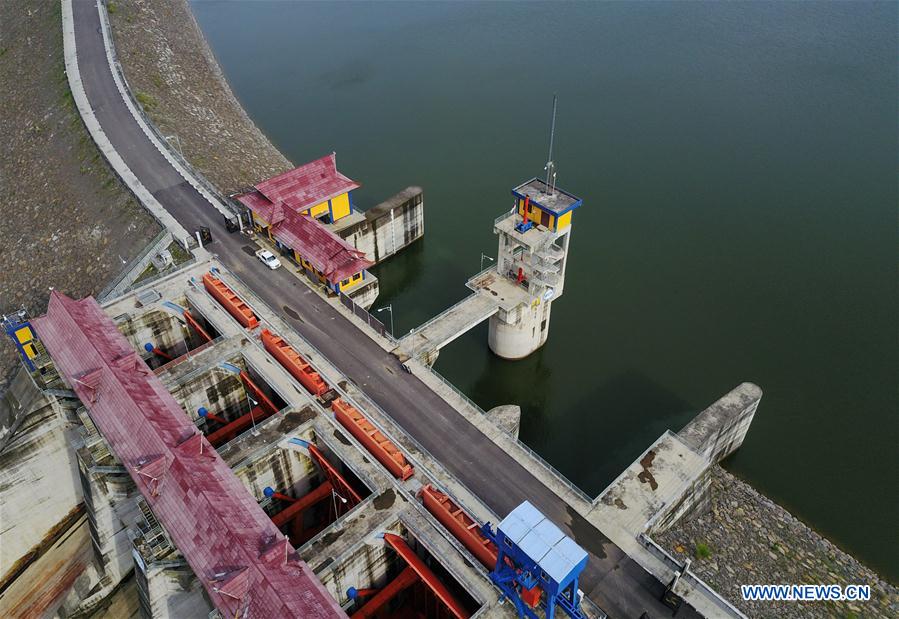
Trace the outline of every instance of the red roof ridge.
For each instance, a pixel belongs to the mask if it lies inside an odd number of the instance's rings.
[[[155,374],[137,370],[128,361],[132,347],[92,297],[76,301],[54,291],[50,299],[47,314],[31,321],[40,339],[50,353],[59,372],[87,407],[92,420],[144,495],[148,505],[206,589],[214,606],[228,616],[244,612],[253,617],[267,616],[320,618],[346,616],[311,570],[266,561],[259,555],[260,542],[282,535],[233,472],[192,423]],[[238,567],[244,569],[221,586],[221,575]]]
[[[329,200],[362,186],[339,172],[336,167],[336,153],[332,152],[328,155],[324,156],[260,182],[254,186],[254,190],[237,196],[239,201],[270,223],[273,210],[278,204],[298,212]]]

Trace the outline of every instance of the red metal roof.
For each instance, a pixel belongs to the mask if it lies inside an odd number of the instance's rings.
[[[286,210],[276,215],[283,215],[271,228],[272,236],[283,244],[295,250],[332,283],[336,283],[372,266],[374,263],[366,259],[364,252],[358,250],[309,216]]]
[[[255,191],[237,197],[237,199],[264,219],[270,222],[271,209],[276,205],[282,205],[293,211],[301,211],[360,187],[359,184],[340,173],[336,167],[336,153],[331,154],[286,172],[255,185]]]
[[[119,331],[93,298],[74,300],[53,291],[46,315],[32,322],[59,371],[89,410],[90,416],[147,501],[156,516],[204,586],[215,607],[228,617],[344,617],[342,610],[249,493]]]

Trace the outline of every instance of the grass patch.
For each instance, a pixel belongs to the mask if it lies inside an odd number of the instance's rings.
[[[157,269],[151,264],[134,280],[133,285],[152,277],[158,273]]]
[[[4,46],[5,47],[0,48],[0,58],[1,58],[6,55],[9,50],[9,48]]]
[[[158,103],[156,99],[151,95],[144,92],[138,91],[135,96],[139,103],[148,111],[154,109]]]
[[[712,553],[711,547],[707,544],[703,542],[697,542],[695,548],[694,555],[697,560],[705,559],[710,557]]]
[[[114,2],[108,2],[107,6],[107,10],[109,14],[114,14],[117,12],[118,8],[117,4]]]
[[[167,248],[172,255],[174,264],[177,265],[184,263],[191,258],[191,254],[187,251],[177,242],[173,242]]]

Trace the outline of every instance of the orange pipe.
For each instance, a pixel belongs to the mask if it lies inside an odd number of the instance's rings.
[[[427,566],[424,562],[408,545],[402,537],[389,533],[384,533],[384,539],[406,562],[418,575],[421,579],[443,603],[452,614],[458,619],[468,619],[469,614],[448,589]]]
[[[256,396],[255,398],[269,410],[271,414],[277,413],[279,409],[275,405],[266,395],[251,379],[246,371],[241,371],[240,376],[246,387]]]
[[[354,407],[338,397],[330,404],[337,420],[353,434],[369,451],[380,462],[397,478],[405,480],[412,476],[414,469],[406,460],[402,452],[388,439],[382,434]]]
[[[199,324],[193,317],[188,310],[184,310],[183,315],[186,321],[190,326],[194,328],[197,333],[207,342],[213,341],[211,337]]]
[[[421,489],[420,493],[424,506],[489,570],[493,570],[496,566],[498,554],[495,544],[485,537],[481,531],[479,523],[471,517],[446,495],[428,484]]]
[[[221,280],[215,277],[209,273],[205,273],[202,278],[205,289],[236,319],[247,329],[252,329],[259,325],[259,319],[249,306],[229,287]]]
[[[362,619],[372,617],[386,604],[390,602],[395,596],[405,589],[414,584],[419,580],[419,576],[412,567],[406,567],[401,573],[369,600],[365,604],[362,608],[353,613],[352,617]]]
[[[266,350],[280,362],[283,367],[311,393],[316,396],[322,395],[329,389],[329,385],[323,379],[301,355],[282,338],[274,334],[267,329],[263,329],[260,334],[261,340]]]
[[[223,427],[207,435],[207,439],[215,448],[232,439],[241,432],[252,425],[254,421],[258,423],[270,416],[263,411],[262,407],[254,407],[252,411],[243,415],[237,419],[228,423]]]
[[[171,362],[174,358],[167,353],[156,347],[153,347],[151,352]]]
[[[526,196],[525,199],[523,213],[523,224],[527,224],[529,219],[529,196]]]
[[[222,425],[226,426],[230,423],[227,420],[212,413],[206,412],[205,419],[214,421]]]
[[[329,481],[326,481],[297,500],[287,497],[294,501],[283,510],[271,517],[272,522],[278,528],[290,522],[301,515],[308,508],[331,496],[332,486]]]
[[[238,434],[255,423],[259,423],[278,412],[278,408],[252,380],[246,371],[241,371],[239,375],[246,387],[248,392],[252,392],[252,396],[261,405],[253,408],[249,412],[232,421],[215,431],[207,435],[207,439],[215,448],[232,439]],[[213,417],[216,421],[220,420]]]
[[[340,495],[347,499],[347,509],[351,508],[362,501],[361,497],[356,492],[330,463],[324,455],[313,445],[309,445],[308,449],[310,454],[316,461],[322,469],[328,479],[337,490]]]

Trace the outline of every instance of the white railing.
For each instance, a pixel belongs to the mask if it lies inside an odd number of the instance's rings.
[[[129,286],[133,286],[135,278],[139,277],[140,273],[134,273],[142,264],[154,250],[157,250],[159,245],[164,244],[162,249],[165,249],[166,239],[170,243],[173,238],[170,231],[163,226],[159,233],[130,261],[114,279],[110,281],[96,297],[99,304],[104,302],[110,297],[117,287],[130,277],[132,280]]]
[[[101,30],[104,38],[108,38],[108,54],[111,60],[110,67],[121,81],[124,87],[124,92],[148,128],[154,135],[159,146],[190,175],[196,184],[191,183],[201,194],[205,191],[210,202],[214,199],[221,205],[232,212],[234,218],[242,227],[245,209],[234,200],[226,196],[202,174],[192,166],[178,149],[173,148],[169,140],[160,130],[146,112],[143,106],[137,99],[129,83],[119,60],[113,39],[106,2],[99,2],[98,9],[101,25]]]
[[[682,573],[681,578],[687,581],[698,591],[718,607],[727,616],[739,619],[747,619],[746,615],[728,601],[703,580],[688,570],[686,573]],[[638,537],[639,542],[648,550],[670,568],[678,572],[682,572],[684,566],[646,534],[642,532]]]
[[[517,209],[513,209],[507,212],[506,212],[494,219],[494,226],[498,225],[502,221],[509,217],[515,216],[517,213]]]
[[[425,322],[411,330],[410,333],[399,340],[401,341],[407,337],[413,337],[419,334],[428,327],[444,317],[470,299],[473,295],[467,295],[467,296]]]

